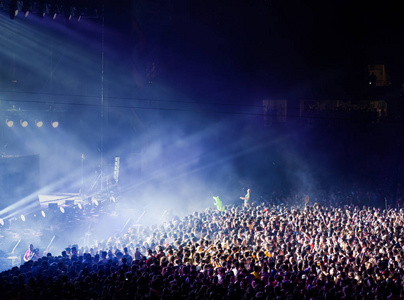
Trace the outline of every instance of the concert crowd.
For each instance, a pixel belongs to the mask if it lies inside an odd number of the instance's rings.
[[[202,212],[196,212],[181,219],[176,217],[160,225],[131,227],[123,236],[116,235],[89,248],[71,244],[59,256],[48,253],[41,257],[34,256],[19,267],[15,267],[0,274],[0,299],[300,299],[403,299],[404,259],[404,211],[399,208],[379,208],[351,203],[333,203],[329,200],[321,202],[307,197],[298,205],[281,205],[265,202],[246,201],[242,196],[238,205],[226,206],[223,212],[211,206]]]

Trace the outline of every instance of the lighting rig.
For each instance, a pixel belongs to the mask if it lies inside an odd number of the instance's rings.
[[[8,128],[16,127],[18,126],[24,128],[32,126],[39,128],[46,127],[58,128],[60,124],[60,121],[55,110],[51,108],[49,110],[39,111],[34,112],[29,110],[23,110],[20,108],[16,109],[15,105],[10,109],[0,111],[0,121],[4,123]],[[35,114],[37,116],[32,116]]]
[[[56,19],[60,15],[64,16],[69,22],[72,18],[76,18],[79,22],[83,18],[99,18],[98,13],[99,9],[95,0],[91,2],[87,1],[82,2],[76,1],[49,1],[40,0],[36,1],[32,0],[0,0],[0,10],[8,11],[10,18],[14,19],[17,15],[21,14],[27,17],[31,14],[39,15],[43,18],[47,16],[51,17],[52,19]]]

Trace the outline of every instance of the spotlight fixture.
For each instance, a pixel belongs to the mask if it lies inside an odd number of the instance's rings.
[[[43,125],[43,121],[37,120],[36,119],[35,123],[38,128],[41,128]]]
[[[78,23],[79,21],[80,23],[81,18],[84,13],[82,9],[80,7],[76,13]]]
[[[8,127],[13,127],[14,125],[14,124],[13,120],[8,119],[7,118],[6,123]]]
[[[3,226],[4,226],[4,221],[1,217],[0,219],[0,225]]]
[[[98,206],[99,204],[98,200],[93,197],[91,200],[92,200],[92,204],[95,206]]]
[[[29,0],[25,0],[23,1],[22,10],[23,12],[25,17],[28,17],[30,10],[32,10],[31,3],[31,1]]]
[[[52,121],[51,123],[53,128],[57,128],[59,126],[59,122],[57,121]]]
[[[59,9],[58,5],[54,4],[51,4],[50,7],[50,14],[52,15],[52,19],[55,20],[58,14],[60,9]]]
[[[68,20],[71,21],[72,18],[75,14],[75,7],[73,7],[65,6],[64,10],[66,11],[64,13]]]
[[[38,11],[39,11],[42,18],[44,18],[45,17],[48,12],[49,14],[49,10],[48,6],[50,6],[42,1],[38,2],[37,3]]]
[[[65,211],[65,210],[61,205],[60,209],[61,213],[63,213],[64,215]]]
[[[42,217],[46,218],[44,217],[46,217],[45,211],[42,210],[41,213]]]
[[[14,19],[18,14],[18,7],[17,0],[12,0],[11,2],[10,0],[9,7],[9,13],[10,19]]]
[[[23,222],[27,221],[26,220],[25,216],[24,216],[22,213],[20,217]]]
[[[24,128],[28,126],[28,121],[21,119],[20,122],[21,126],[24,127]]]

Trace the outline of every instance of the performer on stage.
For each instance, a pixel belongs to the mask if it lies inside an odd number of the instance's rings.
[[[247,209],[249,206],[250,195],[251,189],[247,189],[247,193],[244,197],[240,197],[240,199],[244,200],[244,204]]]
[[[39,253],[38,249],[34,249],[34,248],[33,244],[30,244],[27,251],[26,252],[23,258],[25,262],[27,262],[31,260],[36,261],[37,261],[39,257]]]

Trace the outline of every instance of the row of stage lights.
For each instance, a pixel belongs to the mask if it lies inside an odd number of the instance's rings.
[[[46,15],[50,15],[52,19],[56,19],[57,15],[60,14],[64,15],[70,21],[73,17],[77,17],[78,22],[83,17],[89,17],[94,18],[98,17],[98,13],[97,9],[91,9],[78,6],[72,6],[60,4],[56,3],[56,1],[52,1],[52,3],[45,3],[45,1],[22,0],[5,0],[4,3],[0,0],[0,8],[2,7],[9,10],[9,15],[11,19],[14,19],[21,11],[27,18],[30,12],[41,15],[43,19]]]
[[[95,198],[91,198],[91,203],[85,204],[79,203],[71,205],[57,205],[57,204],[53,206],[49,205],[48,209],[42,210],[38,213],[33,214],[30,218],[33,216],[34,218],[41,217],[46,218],[47,213],[53,214],[58,213],[65,214],[67,209],[68,211],[76,210],[83,211],[87,209],[98,209],[106,202],[108,206],[116,204],[116,198],[112,195],[109,199],[99,200]],[[16,221],[20,220],[23,223],[27,221],[27,215],[21,214],[19,218],[15,217],[8,221]],[[0,227],[2,227],[6,224],[4,219],[0,218]]]
[[[46,218],[47,214],[45,211],[46,210],[41,210],[40,213],[31,215],[28,218],[26,215],[22,214],[18,217],[14,217],[14,218],[7,220],[10,222],[14,222],[19,220],[24,223],[25,221],[26,223],[27,219],[31,219],[32,222],[32,217],[35,218],[39,217]],[[63,214],[65,213],[65,210],[63,206],[60,206],[58,210],[52,211],[53,214],[58,211]],[[1,218],[0,219],[0,227],[6,225],[5,220]],[[82,209],[80,204],[77,208]]]
[[[54,213],[65,214],[67,207],[60,206],[55,209],[50,209],[50,211],[46,212],[48,210],[42,210],[38,213],[33,214],[28,216],[22,213],[19,217],[15,217],[7,221],[12,222],[19,221],[24,223],[27,221],[31,221],[39,217],[40,218],[46,218],[48,213],[52,215],[56,214]],[[75,209],[83,210],[83,205],[79,203],[73,207],[69,207]],[[2,227],[6,224],[4,219],[0,218],[0,227]]]
[[[27,120],[23,119],[21,119],[20,122],[19,122],[22,127],[24,127],[24,128],[29,126],[29,122]],[[15,123],[12,119],[6,119],[6,125],[11,128],[12,127],[16,124]],[[40,128],[44,126],[44,122],[40,120],[36,120],[35,123],[36,127]],[[51,125],[53,128],[57,128],[59,126],[59,122],[55,120],[53,121],[51,121]]]
[[[26,222],[27,219],[25,215],[23,214],[21,214],[19,218],[14,218],[10,220],[7,221],[11,221],[15,220],[14,221],[19,219],[23,222]],[[0,227],[4,226],[5,224],[6,226],[5,219],[1,218],[0,218]],[[44,219],[46,216],[46,214],[44,210],[41,210],[39,215],[43,217]],[[33,216],[36,217],[36,214]]]

